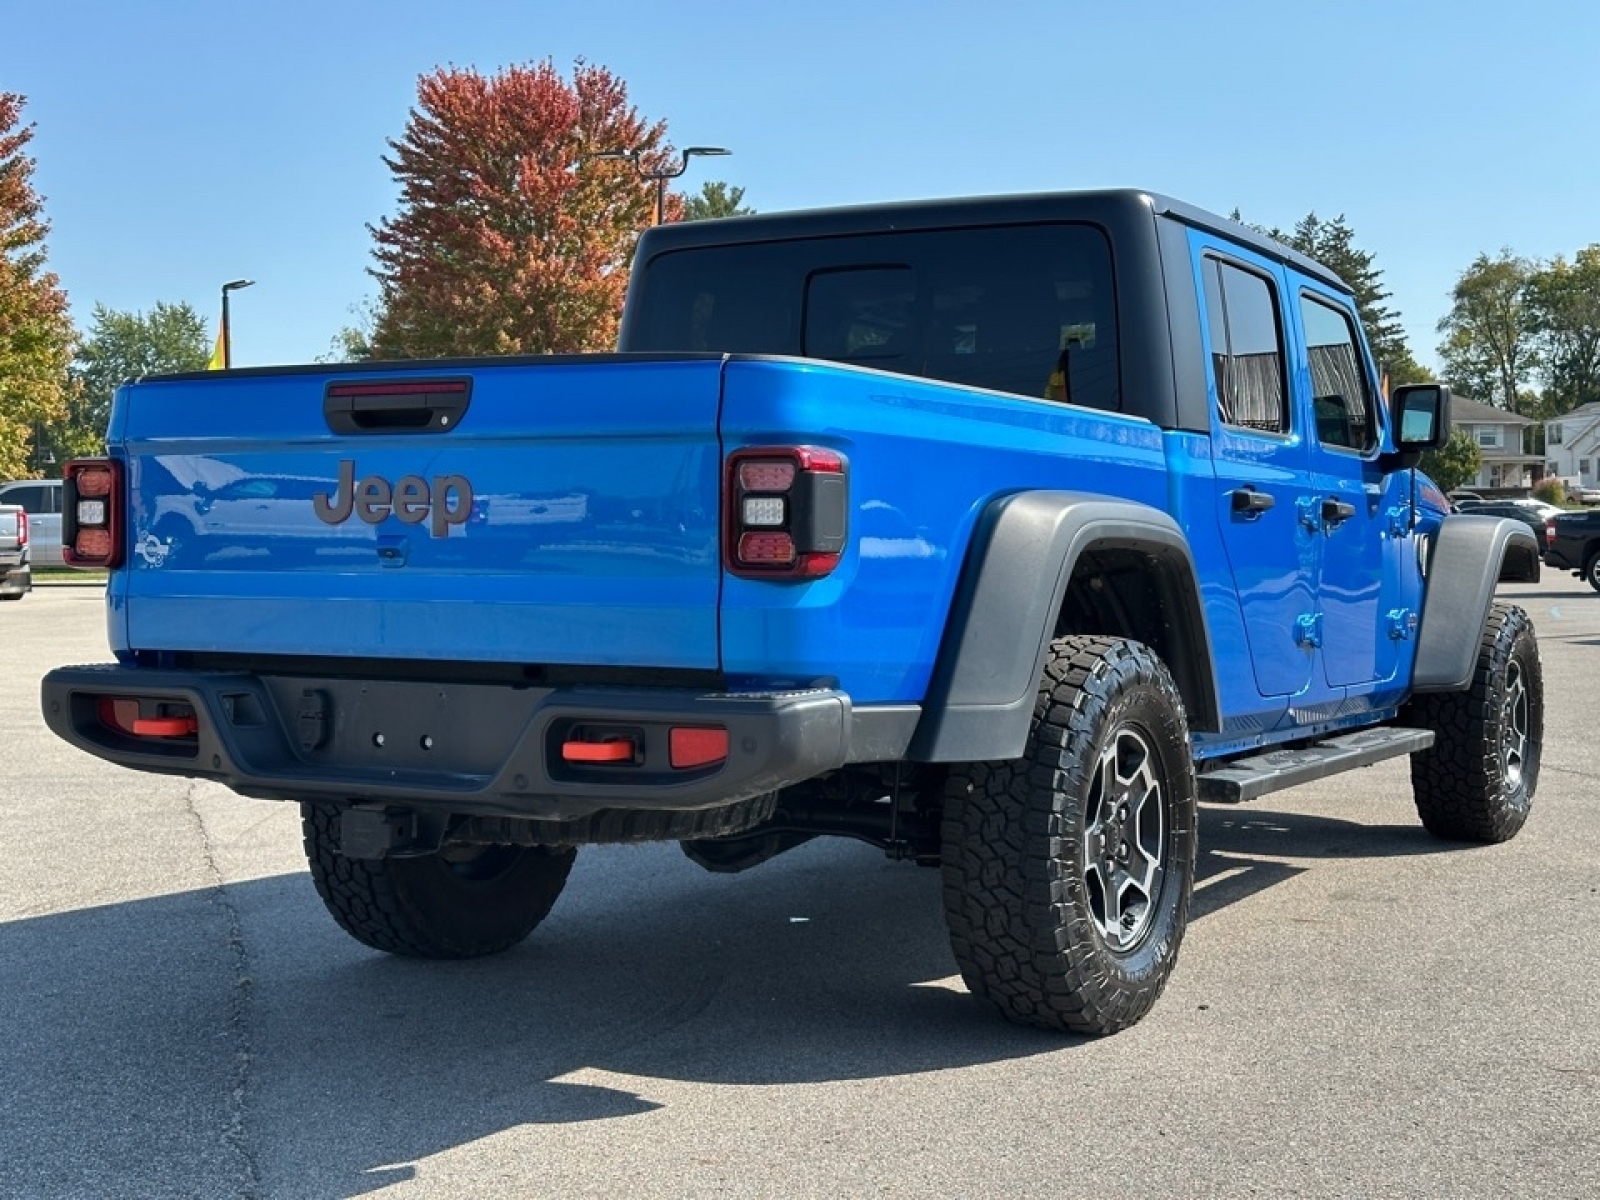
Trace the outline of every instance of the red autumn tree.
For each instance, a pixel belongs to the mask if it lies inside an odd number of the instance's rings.
[[[30,462],[29,450],[36,431],[64,415],[70,385],[69,370],[75,338],[66,297],[55,274],[45,270],[48,225],[43,216],[41,200],[31,185],[35,162],[23,152],[33,134],[33,125],[19,125],[25,99],[17,94],[0,92],[0,480],[30,474],[38,465]]]
[[[614,344],[632,251],[639,231],[652,220],[654,195],[630,163],[595,159],[602,151],[638,151],[645,172],[671,165],[672,155],[664,148],[665,123],[647,124],[628,103],[625,85],[602,67],[577,62],[570,84],[548,63],[507,68],[488,78],[471,69],[443,68],[419,79],[418,99],[401,140],[388,142],[393,156],[384,158],[402,188],[398,212],[372,229],[379,294],[369,351],[374,358],[520,354],[608,349]]]

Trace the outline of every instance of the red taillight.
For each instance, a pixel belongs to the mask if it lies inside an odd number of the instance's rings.
[[[791,460],[775,461],[752,460],[743,462],[739,465],[738,480],[741,488],[747,492],[768,493],[786,492],[793,484],[797,471],[796,464]]]
[[[18,511],[17,516],[17,522],[18,544],[19,548],[28,544],[29,536],[28,518],[26,511]]]
[[[63,559],[69,566],[104,569],[119,566],[123,560],[122,532],[125,495],[122,485],[123,466],[118,460],[94,459],[69,462],[64,469],[63,506]]]
[[[827,575],[839,565],[845,545],[848,521],[848,484],[846,460],[837,451],[813,446],[742,448],[728,457],[724,502],[725,535],[724,546],[725,568],[732,574],[753,578],[812,579]]]
[[[791,567],[798,557],[792,537],[787,533],[746,532],[740,536],[736,551],[739,562],[747,566]]]

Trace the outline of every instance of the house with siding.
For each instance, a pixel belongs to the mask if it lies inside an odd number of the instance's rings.
[[[1546,459],[1525,453],[1525,430],[1537,424],[1532,419],[1460,396],[1452,398],[1452,423],[1454,428],[1466,431],[1480,450],[1482,461],[1476,480],[1463,486],[1492,489],[1529,489],[1546,474]]]
[[[1545,474],[1556,476],[1584,486],[1600,485],[1600,402],[1591,402],[1545,422]]]

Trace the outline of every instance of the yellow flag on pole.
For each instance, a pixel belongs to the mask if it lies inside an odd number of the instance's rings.
[[[213,352],[208,361],[206,370],[219,370],[225,367],[224,357],[225,352],[224,345],[225,331],[220,325],[219,327]]]

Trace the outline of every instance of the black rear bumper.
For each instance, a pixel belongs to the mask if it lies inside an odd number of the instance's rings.
[[[28,563],[13,565],[0,565],[0,596],[12,597],[25,595],[32,590],[31,568]]]
[[[532,687],[93,666],[56,669],[41,682],[45,722],[63,739],[92,754],[129,768],[215,780],[246,796],[274,799],[398,803],[447,812],[560,820],[579,819],[605,809],[697,810],[717,807],[790,785],[861,758],[898,758],[914,727],[917,709],[854,714],[848,695],[830,688],[757,694],[707,692],[682,688]],[[683,727],[727,729],[728,757],[721,762],[675,770],[669,758],[670,730]],[[635,739],[640,753],[629,763],[569,762],[561,748],[571,738],[614,734]],[[134,735],[125,727],[135,699],[141,726],[159,731]]]

